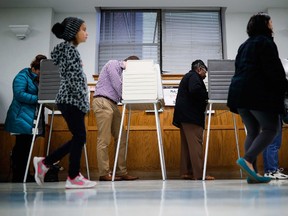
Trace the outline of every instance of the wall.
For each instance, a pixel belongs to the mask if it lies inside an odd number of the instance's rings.
[[[0,86],[0,124],[5,121],[6,113],[13,97],[12,92],[12,83],[13,79],[18,72],[25,67],[29,67],[31,62],[36,55],[40,53],[47,55],[49,54],[51,21],[53,12],[48,8],[46,9],[0,9],[0,39],[1,43],[0,56],[1,73]],[[26,39],[22,40],[17,39],[15,35],[9,30],[8,25],[17,25],[19,24],[29,24],[32,30],[30,35]]]
[[[246,27],[250,17],[254,14],[252,13],[227,13],[225,18],[226,22],[227,54],[227,59],[235,59],[237,52],[238,48],[248,37],[246,31]],[[273,25],[274,37],[275,43],[277,44],[280,58],[288,58],[288,47],[287,43],[288,39],[288,9],[278,9],[272,8],[267,10],[267,12],[271,17]]]
[[[288,8],[284,9],[274,9],[272,8],[267,10],[272,19],[274,35],[275,42],[278,46],[278,49],[280,58],[283,58],[288,59]]]

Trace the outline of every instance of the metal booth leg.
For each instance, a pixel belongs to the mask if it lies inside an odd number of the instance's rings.
[[[166,172],[165,160],[164,156],[164,152],[162,138],[160,123],[159,116],[157,108],[157,104],[155,102],[154,105],[155,116],[157,132],[158,144],[159,152],[161,167],[162,175],[162,179],[165,181],[167,177]]]
[[[122,114],[120,126],[119,136],[118,137],[116,150],[115,154],[114,165],[112,175],[112,181],[114,182],[116,171],[117,164],[119,153],[120,146],[122,133],[123,129],[124,120],[126,107],[126,103],[124,103],[122,109]]]
[[[237,154],[239,160],[240,157],[239,142],[238,132],[237,130],[237,126],[236,122],[235,115],[233,112],[232,114],[234,126],[235,138],[236,142]],[[240,169],[240,176],[242,179],[242,169]]]
[[[87,144],[85,142],[84,147],[85,160],[86,164],[87,174],[88,179],[90,180],[90,174],[88,161],[87,148],[86,149]]]
[[[32,130],[33,136],[32,140],[29,154],[28,158],[25,172],[23,182],[26,183],[27,176],[30,164],[32,154],[35,141],[36,137],[37,129],[39,124],[41,113],[43,106],[43,105],[41,102],[39,109],[37,118],[35,126]]]
[[[208,120],[207,133],[206,140],[205,153],[204,162],[203,173],[202,180],[205,180],[206,175],[206,171],[207,161],[208,156],[209,142],[210,134],[211,118],[212,107],[212,103],[209,103],[209,107]]]

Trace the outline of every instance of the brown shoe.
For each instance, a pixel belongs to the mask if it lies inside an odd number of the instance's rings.
[[[101,176],[99,177],[99,181],[112,181],[112,175],[111,174],[107,174],[109,175]],[[117,176],[115,176],[114,181],[120,181],[123,179],[121,177]]]
[[[133,176],[126,174],[127,175],[117,176],[118,177],[125,181],[130,181],[139,179],[139,177]]]
[[[216,179],[212,176],[207,175],[209,176],[205,176],[205,180],[214,180]],[[198,178],[191,179],[194,180],[202,180],[202,177]]]
[[[181,179],[186,180],[193,180],[193,176],[188,174],[184,174],[180,176]]]

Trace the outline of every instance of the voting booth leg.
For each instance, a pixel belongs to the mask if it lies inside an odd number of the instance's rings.
[[[202,180],[205,180],[206,172],[207,160],[208,154],[209,144],[210,132],[211,120],[212,104],[213,103],[209,103],[209,108],[208,119],[207,134],[206,139],[205,154],[204,160],[203,173]]]
[[[234,126],[235,139],[236,141],[237,153],[238,159],[240,158],[240,154],[239,143],[239,139],[238,134],[236,120],[235,115],[233,112],[232,114]],[[242,171],[240,168],[240,176],[242,179]]]
[[[52,133],[53,124],[54,118],[55,109],[53,106],[51,120],[50,126],[48,139],[48,143],[47,147],[46,156],[48,156],[50,148],[51,137]]]
[[[36,122],[34,129],[33,130],[32,128],[33,136],[32,140],[29,154],[28,158],[25,172],[23,182],[26,183],[27,176],[30,164],[30,162],[31,158],[34,145],[36,137],[37,129],[39,124],[41,113],[43,106],[43,104],[40,104],[39,110]]]
[[[209,103],[208,123],[207,128],[207,135],[206,140],[205,153],[204,162],[203,173],[202,180],[205,180],[206,174],[207,160],[208,156],[209,142],[210,135],[211,117],[212,107],[212,103]],[[240,157],[239,140],[235,115],[232,113],[234,129],[236,144],[238,160]],[[242,171],[240,168],[240,176],[242,179]]]
[[[162,138],[160,123],[158,111],[156,102],[155,104],[154,102],[155,119],[156,121],[157,135],[159,151],[160,160],[162,175],[162,179],[165,181],[167,177],[166,174],[166,168],[165,163],[164,152]]]
[[[128,145],[129,141],[129,135],[130,129],[131,115],[131,108],[129,108],[128,119],[127,129],[126,138],[126,145],[125,156],[125,160],[127,160]]]
[[[123,129],[124,121],[126,106],[126,105],[124,102],[122,109],[122,114],[120,126],[120,129],[118,137],[116,151],[115,155],[114,164],[112,176],[112,181],[114,181],[115,177],[117,164],[119,152],[121,139]]]
[[[85,142],[84,147],[84,152],[86,165],[87,175],[87,176],[90,181],[90,174],[88,161],[87,148],[86,149],[87,144]]]

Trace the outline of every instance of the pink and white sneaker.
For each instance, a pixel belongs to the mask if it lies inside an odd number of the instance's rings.
[[[41,186],[44,182],[44,178],[49,169],[43,162],[44,158],[45,157],[34,157],[33,160],[34,167],[35,171],[35,173],[34,177],[37,184]]]
[[[86,179],[80,172],[78,176],[77,176],[73,179],[71,179],[68,175],[68,179],[67,177],[65,188],[68,189],[76,189],[91,188],[95,186],[96,186],[97,183],[95,181],[91,181],[87,179]]]

